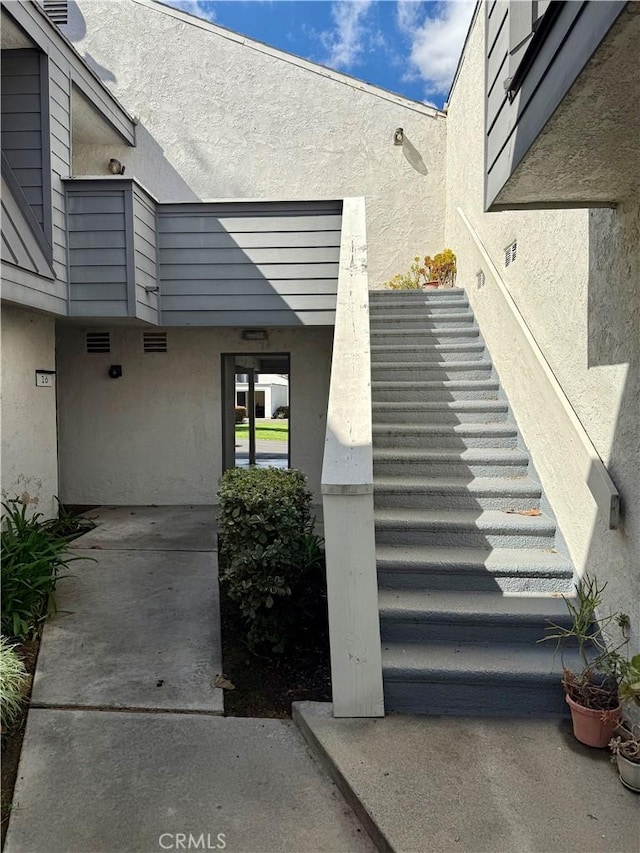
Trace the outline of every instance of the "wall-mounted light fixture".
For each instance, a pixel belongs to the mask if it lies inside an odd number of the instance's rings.
[[[398,146],[403,145],[404,141],[404,129],[400,127],[395,130],[393,137],[394,145]]]
[[[114,158],[109,160],[108,167],[109,171],[116,176],[118,174],[123,175],[125,171],[125,166],[118,160]]]
[[[122,377],[122,366],[114,364],[109,367],[108,374],[110,378],[115,379]]]

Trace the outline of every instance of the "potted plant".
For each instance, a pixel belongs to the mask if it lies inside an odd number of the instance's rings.
[[[623,630],[628,624],[628,617],[622,614],[613,613],[597,621],[596,610],[601,606],[606,583],[600,587],[595,579],[585,576],[576,586],[575,602],[563,596],[571,619],[569,627],[550,622],[549,633],[543,640],[555,640],[559,646],[578,648],[582,666],[577,672],[563,664],[562,684],[571,713],[574,735],[580,742],[593,747],[604,748],[609,744],[619,722],[621,710],[619,691],[624,660],[618,652],[628,642],[626,638],[616,646],[610,647],[606,638],[606,632],[614,622]]]
[[[623,785],[640,794],[640,726],[626,719],[617,726],[617,736],[610,741],[609,745],[613,754],[612,759],[616,762],[620,779]],[[623,661],[621,669],[622,673],[619,688],[619,693],[623,706],[635,705],[640,706],[640,654],[636,654],[628,661]],[[631,709],[630,714],[636,709]]]
[[[443,252],[436,254],[433,258],[426,254],[422,260],[420,256],[416,256],[408,272],[403,274],[398,274],[385,285],[395,290],[414,290],[431,289],[441,287],[452,287],[456,277],[456,255],[451,249],[444,249]]]

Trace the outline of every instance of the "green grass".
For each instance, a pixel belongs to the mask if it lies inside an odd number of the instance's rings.
[[[256,420],[256,439],[263,440],[288,441],[288,420]],[[249,424],[240,424],[236,426],[236,438],[248,439],[249,435]]]

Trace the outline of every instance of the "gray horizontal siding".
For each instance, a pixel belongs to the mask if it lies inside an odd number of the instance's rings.
[[[106,188],[102,185],[94,188],[71,185],[67,187],[67,212],[70,314],[78,315],[114,317],[127,316],[129,303],[128,296],[126,247],[127,243],[125,209],[125,186]]]
[[[510,102],[505,87],[505,80],[514,73],[509,61],[509,8],[512,2],[497,1],[494,6],[486,3],[485,73],[486,97],[485,206],[489,208],[575,81],[579,74],[626,4],[621,0],[602,2],[595,0],[577,0],[563,4],[558,16],[527,73],[514,99]]]
[[[1,107],[2,130],[1,134],[2,150],[38,222],[44,231],[45,226],[44,203],[42,113],[41,55],[35,50],[3,50],[1,61],[2,84]]]
[[[341,202],[247,202],[193,205],[160,205],[158,213],[158,234],[162,324],[167,325],[278,325],[331,324],[334,320],[341,234]]]
[[[134,240],[133,245],[134,250],[132,262],[134,267],[135,287],[135,315],[140,319],[154,323],[159,323],[159,294],[146,289],[158,287],[158,259],[156,213],[156,202],[140,186],[132,184],[132,209]]]

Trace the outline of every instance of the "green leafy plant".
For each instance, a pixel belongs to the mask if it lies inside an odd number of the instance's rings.
[[[72,539],[81,536],[95,528],[95,523],[89,519],[70,510],[55,496],[58,507],[58,516],[43,522],[43,526],[56,537],[60,537]]]
[[[426,284],[435,282],[440,287],[452,287],[455,281],[457,269],[456,255],[451,249],[447,248],[433,257],[426,255],[422,260],[420,256],[415,256],[414,261],[411,265],[408,272],[398,274],[384,285],[391,289],[400,290],[421,290]]]
[[[15,645],[11,644],[3,635],[0,639],[0,718],[3,731],[14,722],[20,713],[25,689],[28,683],[28,676],[23,662],[17,653]]]
[[[68,551],[69,542],[76,536],[57,536],[39,512],[28,518],[26,506],[17,498],[2,504],[4,512],[4,528],[1,534],[2,560],[1,572],[2,588],[1,629],[3,634],[23,641],[35,637],[43,620],[56,609],[54,593],[60,570],[65,569],[69,563],[80,558],[71,556]]]
[[[235,424],[242,424],[244,420],[247,416],[247,408],[244,406],[235,406],[234,415],[235,413]]]
[[[540,641],[555,640],[558,647],[570,644],[577,645],[583,664],[581,671],[576,673],[564,666],[562,683],[566,693],[574,702],[587,708],[598,710],[612,710],[619,706],[619,689],[626,661],[619,652],[629,642],[626,637],[616,645],[611,645],[607,640],[608,630],[614,623],[624,630],[624,626],[628,624],[628,619],[624,614],[612,613],[597,620],[596,610],[601,607],[607,583],[600,585],[595,578],[586,576],[576,584],[575,601],[563,596],[571,621],[569,627],[550,622],[547,636]]]
[[[279,654],[292,643],[305,597],[305,586],[313,572],[323,563],[321,540],[313,532],[313,520],[310,515],[311,495],[307,489],[305,475],[298,470],[255,469],[229,469],[220,480],[219,548],[221,567],[221,585],[231,600],[236,602],[245,625],[247,645],[254,651],[266,646]]]

